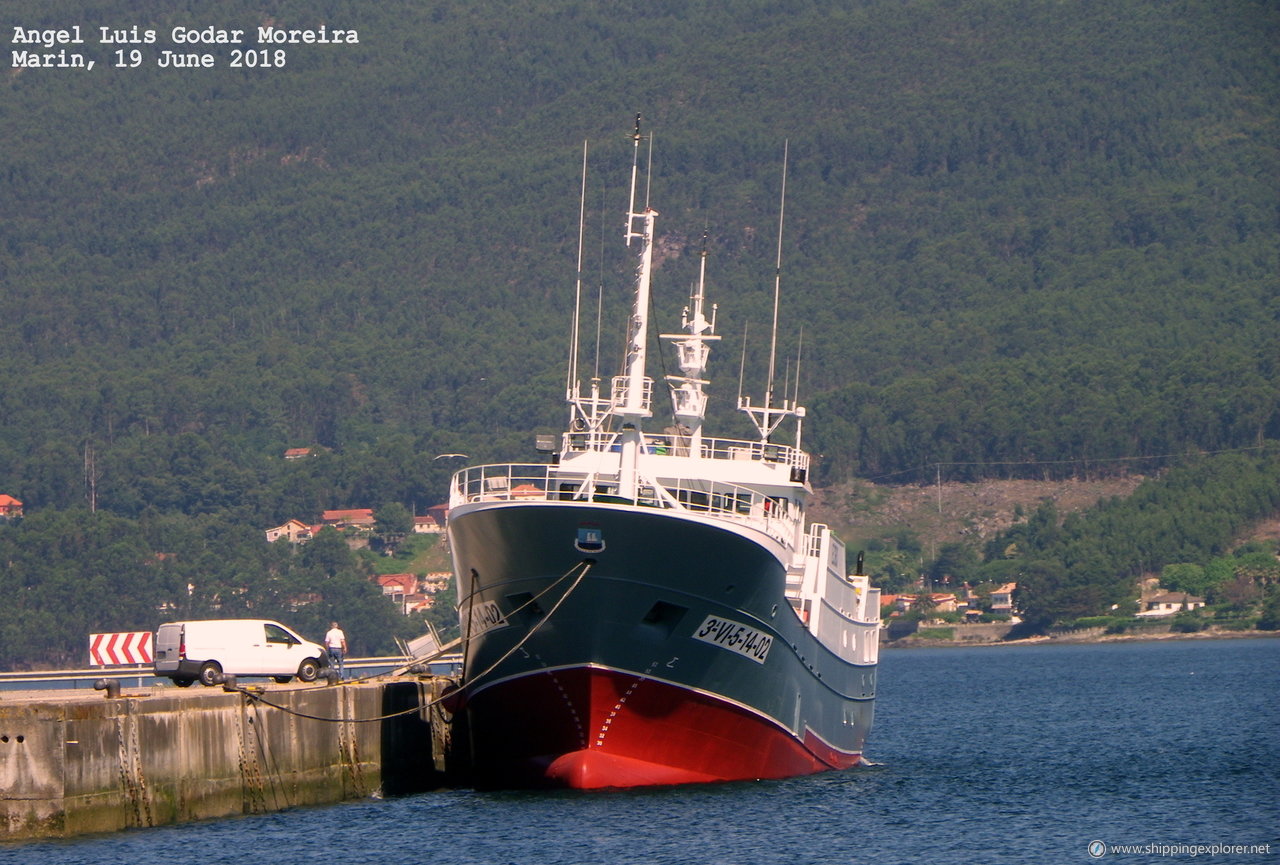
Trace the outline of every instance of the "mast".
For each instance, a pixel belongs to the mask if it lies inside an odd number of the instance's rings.
[[[636,114],[633,137],[633,161],[625,238],[628,248],[634,239],[640,242],[627,350],[625,374],[615,381],[613,397],[613,412],[622,422],[620,439],[621,451],[619,493],[622,498],[635,499],[638,484],[636,471],[641,444],[640,420],[650,416],[650,382],[646,376],[646,355],[654,231],[657,212],[646,204],[641,212],[636,209],[636,191],[641,134],[640,125],[641,116]]]
[[[628,248],[634,240],[640,240],[640,250],[637,264],[632,316],[629,331],[625,377],[625,392],[617,409],[624,421],[634,421],[650,415],[645,397],[645,382],[648,318],[654,230],[657,212],[646,205],[643,210],[638,211],[635,205],[639,144],[643,137],[640,131],[640,115],[637,113],[633,138],[633,160],[630,199],[625,237]]]
[[[703,389],[709,382],[704,378],[710,349],[708,342],[720,339],[714,332],[716,306],[712,305],[712,318],[708,320],[705,314],[705,276],[708,253],[706,232],[704,231],[698,280],[691,292],[690,305],[685,308],[682,320],[683,333],[660,335],[664,339],[672,340],[677,350],[678,360],[682,375],[668,375],[667,379],[671,386],[677,427],[676,434],[689,436],[689,453],[696,456],[701,450],[702,427],[707,403],[707,395]]]

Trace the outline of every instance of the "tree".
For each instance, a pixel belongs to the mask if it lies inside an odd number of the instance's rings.
[[[1263,611],[1257,625],[1260,630],[1280,630],[1280,587],[1273,586],[1269,592],[1263,606]]]
[[[957,543],[948,543],[940,548],[938,557],[930,566],[928,572],[931,583],[935,585],[959,586],[963,582],[970,581],[976,577],[980,563],[976,551],[970,546]]]
[[[356,566],[356,560],[341,532],[331,527],[325,527],[303,546],[302,555],[303,565],[316,576],[325,579],[331,579],[342,573],[354,570]]]
[[[1160,583],[1164,588],[1174,591],[1179,591],[1202,597],[1206,596],[1213,584],[1204,567],[1191,563],[1165,565],[1161,573]]]
[[[374,538],[388,555],[393,555],[407,536],[413,531],[413,517],[409,510],[399,503],[393,502],[376,509],[375,516]]]

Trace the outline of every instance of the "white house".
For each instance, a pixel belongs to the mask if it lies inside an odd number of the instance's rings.
[[[282,537],[287,537],[291,543],[301,543],[311,540],[313,536],[312,528],[299,520],[291,519],[283,525],[266,530],[266,538],[269,543],[273,542]]]
[[[1205,606],[1205,599],[1183,592],[1163,592],[1150,597],[1147,602],[1147,609],[1136,614],[1141,617],[1154,617],[1171,616],[1183,610],[1193,610]]]

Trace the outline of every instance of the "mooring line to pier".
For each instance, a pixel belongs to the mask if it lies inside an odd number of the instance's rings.
[[[435,652],[419,658],[414,658],[410,662],[387,673],[372,673],[368,675],[345,680],[347,684],[373,680],[386,675],[400,675],[419,664],[428,662],[445,654],[451,649],[461,646],[464,650],[471,640],[466,637],[458,637],[442,646]],[[552,590],[566,579],[579,567],[585,564],[589,568],[593,563],[590,559],[575,564],[572,568],[522,604],[514,608],[510,614],[514,615],[535,603],[544,595]],[[458,606],[471,601],[476,593],[474,592]],[[328,686],[318,686],[318,690]]]
[[[263,735],[262,724],[262,718],[257,704],[253,703],[253,719],[256,730],[259,755],[271,780],[271,788],[276,810],[281,810],[279,795],[284,797],[285,807],[291,807],[293,803],[284,789],[282,775],[272,750],[268,747],[267,738]]]
[[[297,717],[331,723],[374,723],[421,712],[463,692],[477,681],[490,673],[522,646],[550,619],[581,582],[595,562],[584,559],[536,595],[511,612],[518,612],[532,604],[566,579],[578,568],[583,568],[574,581],[557,600],[544,617],[536,624],[513,646],[487,668],[459,686],[425,703],[404,710],[368,718],[336,718],[309,714],[271,701],[259,690],[244,686],[236,685],[226,689],[240,693],[251,701],[265,705]]]
[[[452,691],[430,701],[407,709],[370,718],[337,718],[310,714],[270,701],[260,692],[244,686],[236,686],[229,690],[240,693],[254,703],[259,703],[300,718],[331,723],[372,723],[391,719],[419,712],[440,702],[456,692]]]
[[[595,562],[588,559],[571,568],[568,572],[537,595],[518,608],[513,613],[525,608],[534,602],[553,587],[566,578],[581,564],[582,570],[573,583],[560,597],[543,618],[536,624],[513,646],[483,671],[460,685],[458,691],[463,691],[470,687],[478,680],[486,676],[527,642],[555,613],[562,604],[577,587]]]

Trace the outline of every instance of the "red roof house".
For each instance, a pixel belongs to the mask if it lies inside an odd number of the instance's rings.
[[[267,542],[271,543],[282,537],[287,537],[290,543],[303,543],[312,539],[314,535],[312,528],[301,521],[296,519],[291,519],[281,526],[265,530]]]
[[[348,509],[344,510],[327,510],[322,513],[322,521],[324,525],[340,528],[349,526],[372,527],[376,522],[373,509]]]
[[[414,533],[440,533],[444,531],[447,518],[448,504],[438,504],[428,508],[426,514],[414,516]]]
[[[395,596],[406,596],[416,593],[418,588],[418,578],[413,574],[405,573],[403,574],[392,574],[380,575],[375,578],[377,583],[381,588],[384,594]]]

